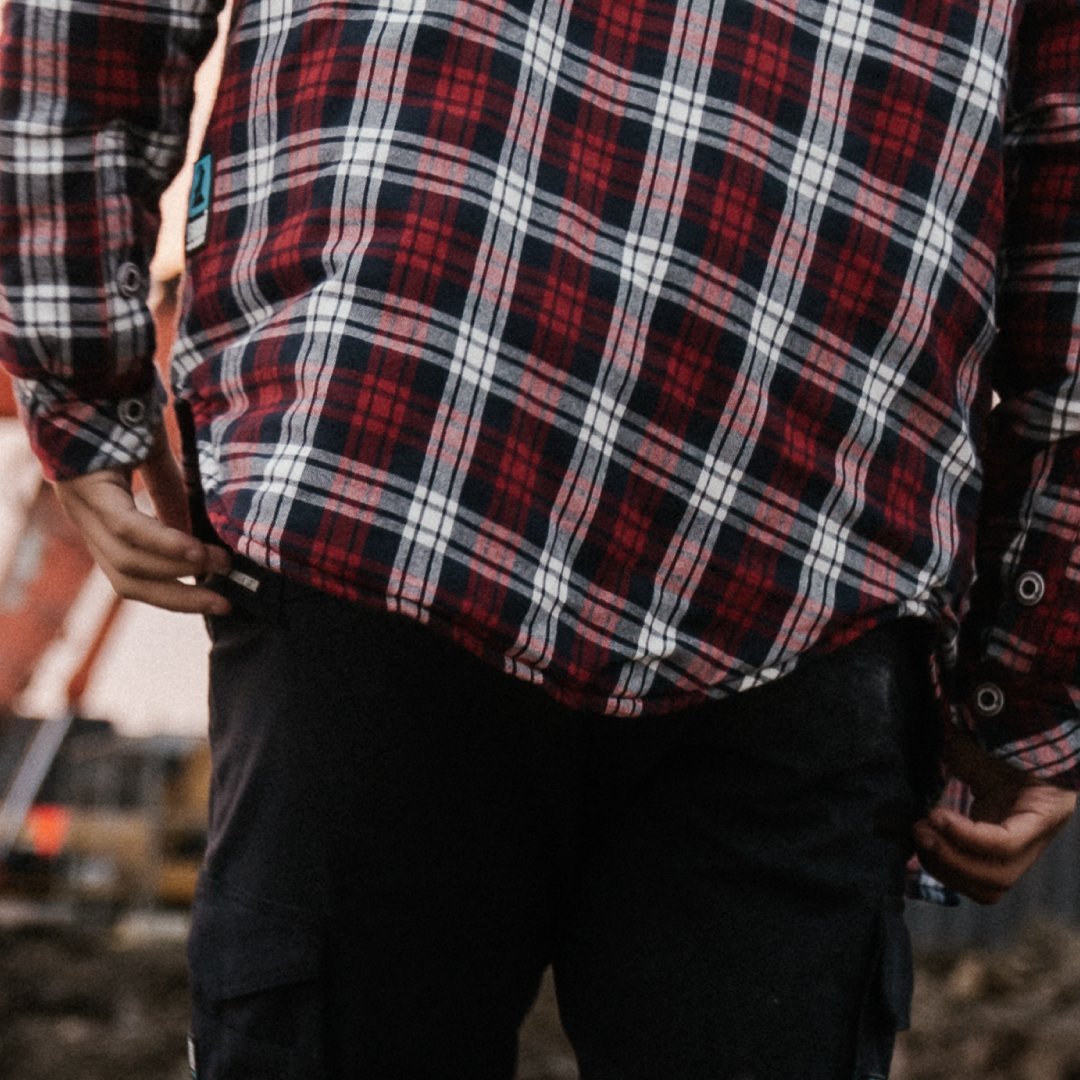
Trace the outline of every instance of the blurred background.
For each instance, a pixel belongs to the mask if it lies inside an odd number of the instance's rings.
[[[186,1080],[187,984],[183,958],[188,911],[205,836],[209,762],[206,744],[206,642],[200,620],[117,601],[53,500],[25,444],[6,377],[0,377],[0,1080]],[[908,911],[919,965],[912,1031],[902,1037],[892,1080],[1080,1080],[1080,823],[1074,823],[1017,891],[995,909],[913,907]],[[163,199],[163,232],[152,270],[160,363],[165,366],[173,337],[183,262],[183,231],[190,172],[216,86],[222,40],[200,72],[189,164]],[[578,1075],[561,1030],[550,987],[547,983],[523,1035],[519,1080],[572,1080]]]

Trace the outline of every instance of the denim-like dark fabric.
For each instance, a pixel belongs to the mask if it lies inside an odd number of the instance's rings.
[[[906,1023],[911,961],[899,898],[915,800],[909,748],[928,710],[925,646],[917,624],[891,624],[765,688],[663,718],[607,718],[563,709],[537,688],[502,676],[414,623],[357,607],[268,577],[253,596],[234,586],[235,612],[211,621],[213,782],[210,847],[197,901],[190,947],[195,1005],[193,1025],[198,1080],[510,1080],[519,1025],[535,996],[543,969],[553,963],[565,1023],[586,1080],[846,1080],[886,1074],[894,1029]]]

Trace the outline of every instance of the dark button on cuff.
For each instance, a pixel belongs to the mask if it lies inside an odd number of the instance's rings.
[[[130,298],[140,295],[143,291],[145,286],[144,274],[134,262],[123,262],[117,270],[116,281],[121,295]]]
[[[1005,703],[1005,697],[1003,691],[993,682],[984,682],[975,689],[974,696],[974,708],[981,716],[989,718],[997,715],[1003,710]]]
[[[1027,571],[1020,576],[1016,583],[1015,590],[1018,601],[1025,606],[1033,606],[1038,604],[1042,599],[1045,593],[1045,583],[1042,575],[1035,571]]]
[[[147,410],[145,403],[140,398],[129,398],[121,401],[118,406],[118,416],[122,424],[130,428],[138,427],[146,420]]]

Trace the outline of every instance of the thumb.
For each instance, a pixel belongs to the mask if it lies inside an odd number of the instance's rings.
[[[150,455],[140,468],[140,475],[160,522],[191,536],[192,530],[187,488],[181,468],[171,449],[165,429],[161,427],[157,431]],[[231,559],[226,549],[216,544],[200,544],[207,571],[221,574],[228,573]]]
[[[1001,822],[1011,813],[1020,792],[1030,781],[1025,775],[1007,765],[950,726],[945,732],[945,758],[952,774],[969,785],[973,796],[971,816],[977,820]]]
[[[170,447],[164,428],[158,428],[150,455],[139,469],[139,474],[150,497],[157,516],[164,524],[190,534],[191,526],[186,487],[180,467]]]

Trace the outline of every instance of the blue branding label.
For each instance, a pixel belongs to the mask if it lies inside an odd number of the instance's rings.
[[[212,154],[206,154],[195,162],[189,203],[185,250],[189,254],[201,248],[206,242],[212,193]]]

